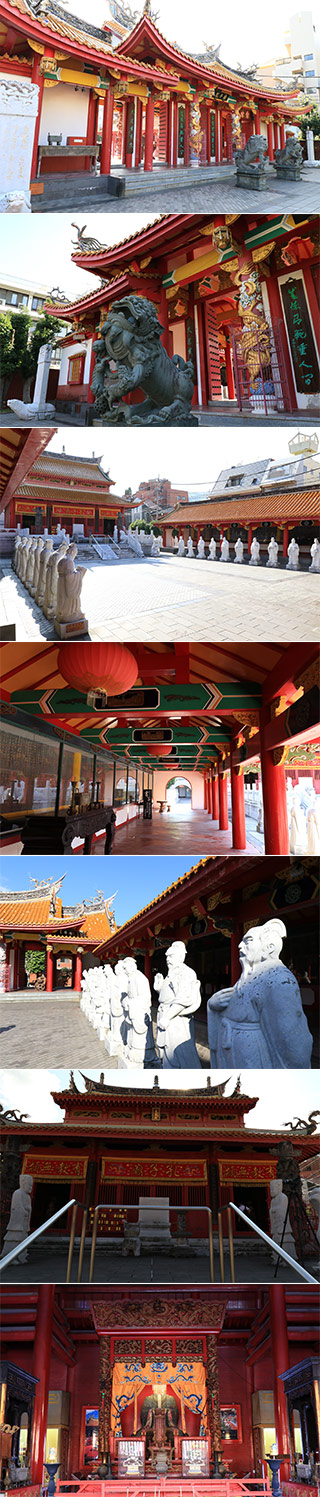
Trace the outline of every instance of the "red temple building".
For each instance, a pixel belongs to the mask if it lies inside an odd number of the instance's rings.
[[[127,1246],[130,1227],[138,1221],[139,1201],[169,1197],[171,1241],[184,1252],[183,1242],[208,1251],[208,1207],[212,1214],[213,1231],[218,1231],[218,1211],[222,1211],[223,1232],[227,1236],[227,1206],[231,1200],[238,1206],[248,1203],[254,1222],[263,1230],[269,1232],[270,1182],[277,1176],[277,1163],[282,1150],[289,1151],[298,1169],[301,1158],[311,1161],[319,1152],[319,1134],[255,1127],[249,1116],[259,1098],[242,1094],[240,1077],[231,1096],[226,1094],[226,1084],[215,1086],[208,1080],[206,1088],[165,1089],[150,1077],[150,1087],[131,1087],[84,1079],[85,1091],[76,1082],[72,1071],[69,1088],[51,1093],[62,1113],[60,1123],[2,1122],[4,1151],[2,1219],[5,1231],[11,1196],[21,1172],[33,1177],[31,1231],[42,1225],[53,1214],[75,1198],[79,1204],[77,1232],[81,1229],[86,1208],[86,1237],[91,1238],[95,1208],[99,1206],[98,1235],[121,1253],[122,1245]],[[68,1244],[71,1225],[71,1208],[49,1232]],[[251,1230],[235,1217],[235,1242],[253,1243]]]
[[[101,894],[91,901],[82,900],[77,906],[64,907],[61,896],[63,877],[56,882],[32,879],[32,888],[11,894],[7,891],[3,901],[0,893],[0,937],[4,941],[3,956],[4,966],[3,975],[0,979],[0,991],[24,991],[27,987],[40,986],[48,992],[54,989],[72,989],[76,992],[81,993],[81,976],[99,939],[107,939],[115,928],[115,919],[107,900]],[[39,984],[32,975],[28,975],[28,957],[32,953],[43,954],[42,967],[43,977]]]
[[[101,459],[95,456],[80,457],[69,455],[64,451],[60,452],[43,452],[9,499],[5,509],[5,527],[14,529],[18,523],[33,532],[37,521],[53,535],[59,526],[72,536],[74,527],[81,529],[84,536],[113,534],[114,526],[117,519],[125,527],[125,509],[132,510],[133,500],[128,503],[110,492],[113,482],[101,466]],[[71,388],[78,381],[81,359],[70,360],[71,367],[70,382]],[[46,437],[50,441],[50,431]]]
[[[110,248],[79,249],[72,255],[73,262],[104,282],[73,302],[50,307],[50,311],[70,324],[70,333],[62,342],[62,356],[57,397],[57,411],[73,411],[73,400],[79,404],[94,401],[81,379],[72,393],[70,389],[71,360],[82,357],[87,365],[91,360],[94,339],[113,303],[130,292],[147,298],[155,305],[163,330],[162,343],[169,353],[193,359],[195,374],[194,405],[201,410],[218,410],[222,418],[229,405],[222,397],[226,387],[229,401],[246,414],[253,412],[268,416],[318,409],[320,353],[319,314],[317,288],[319,272],[319,240],[317,219],[292,215],[260,216],[255,213],[219,216],[195,214],[166,215]],[[142,391],[132,398],[142,399]]]
[[[203,1497],[210,1497],[213,1474],[221,1497],[266,1497],[270,1490],[266,1459],[274,1441],[286,1458],[281,1469],[283,1497],[298,1497],[304,1489],[297,1465],[319,1457],[317,1290],[307,1287],[243,1285],[208,1288],[139,1287],[139,1293],[131,1288],[46,1285],[3,1288],[1,1298],[2,1364],[2,1465],[7,1474],[6,1489],[11,1493],[15,1459],[20,1460],[27,1474],[21,1497],[39,1497],[43,1478],[43,1459],[59,1461],[57,1493],[68,1491],[102,1497],[106,1472],[111,1497],[168,1492],[169,1497],[196,1497],[200,1477]],[[316,1479],[308,1487],[309,1497],[317,1497]]]
[[[33,5],[31,0],[1,0],[1,70],[14,80],[25,78],[39,85],[38,108],[34,131],[31,183],[35,192],[43,191],[43,173],[90,169],[90,145],[100,156],[101,176],[109,174],[112,161],[137,170],[140,164],[150,173],[154,162],[167,166],[232,162],[235,147],[246,143],[251,134],[265,134],[271,162],[276,146],[283,146],[301,109],[297,90],[283,92],[256,82],[216,60],[193,58],[165,39],[148,14],[148,2],[138,23],[113,48],[108,24],[102,30],[78,19],[52,0]],[[62,135],[62,146],[71,148],[63,157],[47,143],[47,134]],[[76,142],[83,155],[72,153]]]

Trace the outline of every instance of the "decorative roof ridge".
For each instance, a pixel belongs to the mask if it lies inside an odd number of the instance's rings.
[[[81,17],[68,10],[56,0],[32,0],[31,7],[36,18],[42,19],[44,15],[51,14],[61,20],[68,25],[73,25],[80,31],[86,35],[90,34],[102,41],[104,48],[108,45],[106,41],[106,32],[102,29],[90,24],[90,31],[88,34],[88,23]],[[108,50],[113,56],[113,50],[110,44]]]
[[[201,62],[199,58],[182,50],[175,42],[170,42],[148,15],[143,14],[132,30],[114,50],[114,54],[127,57],[126,48],[127,41],[131,42],[136,34],[137,38],[144,30],[155,40],[159,39],[174,55],[186,62],[192,62],[195,66],[199,65],[202,73],[215,73],[220,74],[227,79],[235,80],[246,88],[250,89],[251,95],[255,92],[264,96],[273,97],[273,92],[264,85],[249,78],[245,73],[241,73],[219,60],[214,60],[210,63]],[[279,99],[280,104],[288,97],[292,97],[293,89],[284,94],[274,90],[274,97]]]
[[[40,881],[30,875],[30,878],[35,887],[24,890],[13,891],[11,890],[0,890],[0,903],[15,902],[24,902],[50,898],[53,892],[57,893],[60,889],[66,874],[63,874],[57,879],[50,878]]]
[[[123,931],[142,915],[155,907],[165,896],[170,894],[188,881],[198,870],[215,861],[215,855],[210,854],[201,859],[194,865],[164,890],[159,893],[156,897],[134,915],[125,921],[123,925],[118,927],[117,934],[121,935]]]

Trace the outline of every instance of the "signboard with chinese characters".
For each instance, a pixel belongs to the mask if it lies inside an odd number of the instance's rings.
[[[191,1478],[195,1476],[202,1477],[209,1477],[209,1443],[207,1439],[204,1438],[200,1439],[182,1439],[182,1476],[185,1478]]]
[[[290,277],[281,287],[288,333],[294,370],[297,391],[303,394],[318,393],[319,387],[319,369],[308,308],[302,277]]]
[[[120,1439],[118,1443],[118,1478],[144,1476],[145,1466],[145,1444],[144,1440],[132,1439]]]

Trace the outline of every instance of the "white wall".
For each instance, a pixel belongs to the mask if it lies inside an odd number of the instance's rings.
[[[84,342],[70,344],[62,349],[61,356],[61,362],[59,378],[58,391],[61,386],[66,386],[68,379],[69,358],[79,354],[83,354],[86,350],[83,383],[85,384],[89,383],[89,379],[92,347],[92,339],[90,339],[86,345]],[[70,389],[72,393],[72,385]]]
[[[75,90],[75,85],[62,83],[49,88],[44,87],[39,144],[46,145],[48,132],[56,135],[62,133],[62,145],[66,144],[66,136],[82,136],[86,137],[89,96],[89,88]]]
[[[204,779],[198,772],[191,772],[184,776],[191,785],[192,799],[192,810],[200,810],[204,808]],[[156,803],[158,799],[165,799],[166,786],[169,780],[173,778],[175,773],[174,768],[172,770],[156,771],[154,777],[154,802]],[[183,770],[177,770],[175,775],[183,774]]]

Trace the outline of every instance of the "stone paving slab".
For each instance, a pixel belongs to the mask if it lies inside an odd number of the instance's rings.
[[[35,1066],[41,1068],[52,1067],[89,1069],[117,1069],[117,1062],[109,1057],[96,1032],[88,1022],[80,1007],[76,1010],[74,1003],[66,997],[57,1003],[54,997],[42,997],[42,1004],[36,1004],[27,997],[11,999],[10,995],[0,1001],[0,1033],[2,1064],[4,1068],[16,1067],[29,1069]]]
[[[232,211],[248,213],[251,209],[260,213],[310,212],[317,213],[319,200],[319,177],[316,167],[313,171],[305,164],[300,181],[296,182],[278,180],[274,168],[267,168],[267,188],[262,191],[240,189],[236,187],[235,165],[224,165],[184,169],[180,166],[176,169],[154,167],[152,173],[126,171],[116,163],[112,169],[113,175],[123,177],[125,181],[125,196],[121,198],[99,197],[91,204],[89,191],[87,196],[89,208],[94,206],[94,212],[110,214],[159,211],[163,213],[185,211],[192,212],[205,211],[218,214]],[[47,204],[35,196],[31,203],[33,213],[65,212],[64,207]],[[86,204],[86,196],[82,188],[79,192],[79,210]],[[75,185],[73,177],[72,188],[73,211],[76,211],[74,193]]]
[[[163,1254],[148,1255],[144,1254],[138,1258],[122,1257],[121,1252],[105,1251],[99,1243],[96,1254],[93,1283],[108,1284],[206,1284],[210,1283],[209,1259],[207,1254],[195,1255],[167,1256]],[[47,1252],[43,1244],[31,1246],[27,1260],[24,1264],[14,1263],[2,1271],[1,1278],[4,1283],[66,1283],[67,1248],[49,1246],[51,1240],[47,1237],[48,1247]],[[266,1254],[235,1254],[235,1283],[272,1283],[274,1279],[274,1265],[267,1249]],[[283,1262],[278,1270],[277,1282],[286,1284],[302,1282],[298,1273]],[[83,1267],[82,1282],[83,1286],[88,1283],[89,1267],[89,1252],[86,1248]],[[215,1283],[221,1283],[218,1249],[215,1245],[214,1258]],[[77,1282],[78,1244],[76,1244],[73,1259],[71,1282]],[[226,1252],[225,1261],[225,1282],[230,1282],[229,1260]],[[308,1259],[307,1269],[314,1277],[318,1277],[317,1269]]]
[[[271,571],[266,568],[235,567],[233,563],[212,563],[166,555],[157,560],[144,561],[143,570],[124,561],[117,567],[92,564],[87,570],[82,593],[83,608],[89,620],[89,633],[92,640],[154,641],[168,636],[171,640],[247,640],[258,636],[262,641],[279,642],[308,641],[319,636],[319,576],[305,572],[292,573],[282,569]],[[20,642],[43,639],[55,640],[52,622],[47,621],[14,574],[8,561],[3,562],[0,586],[0,624],[16,624],[16,637]]]

